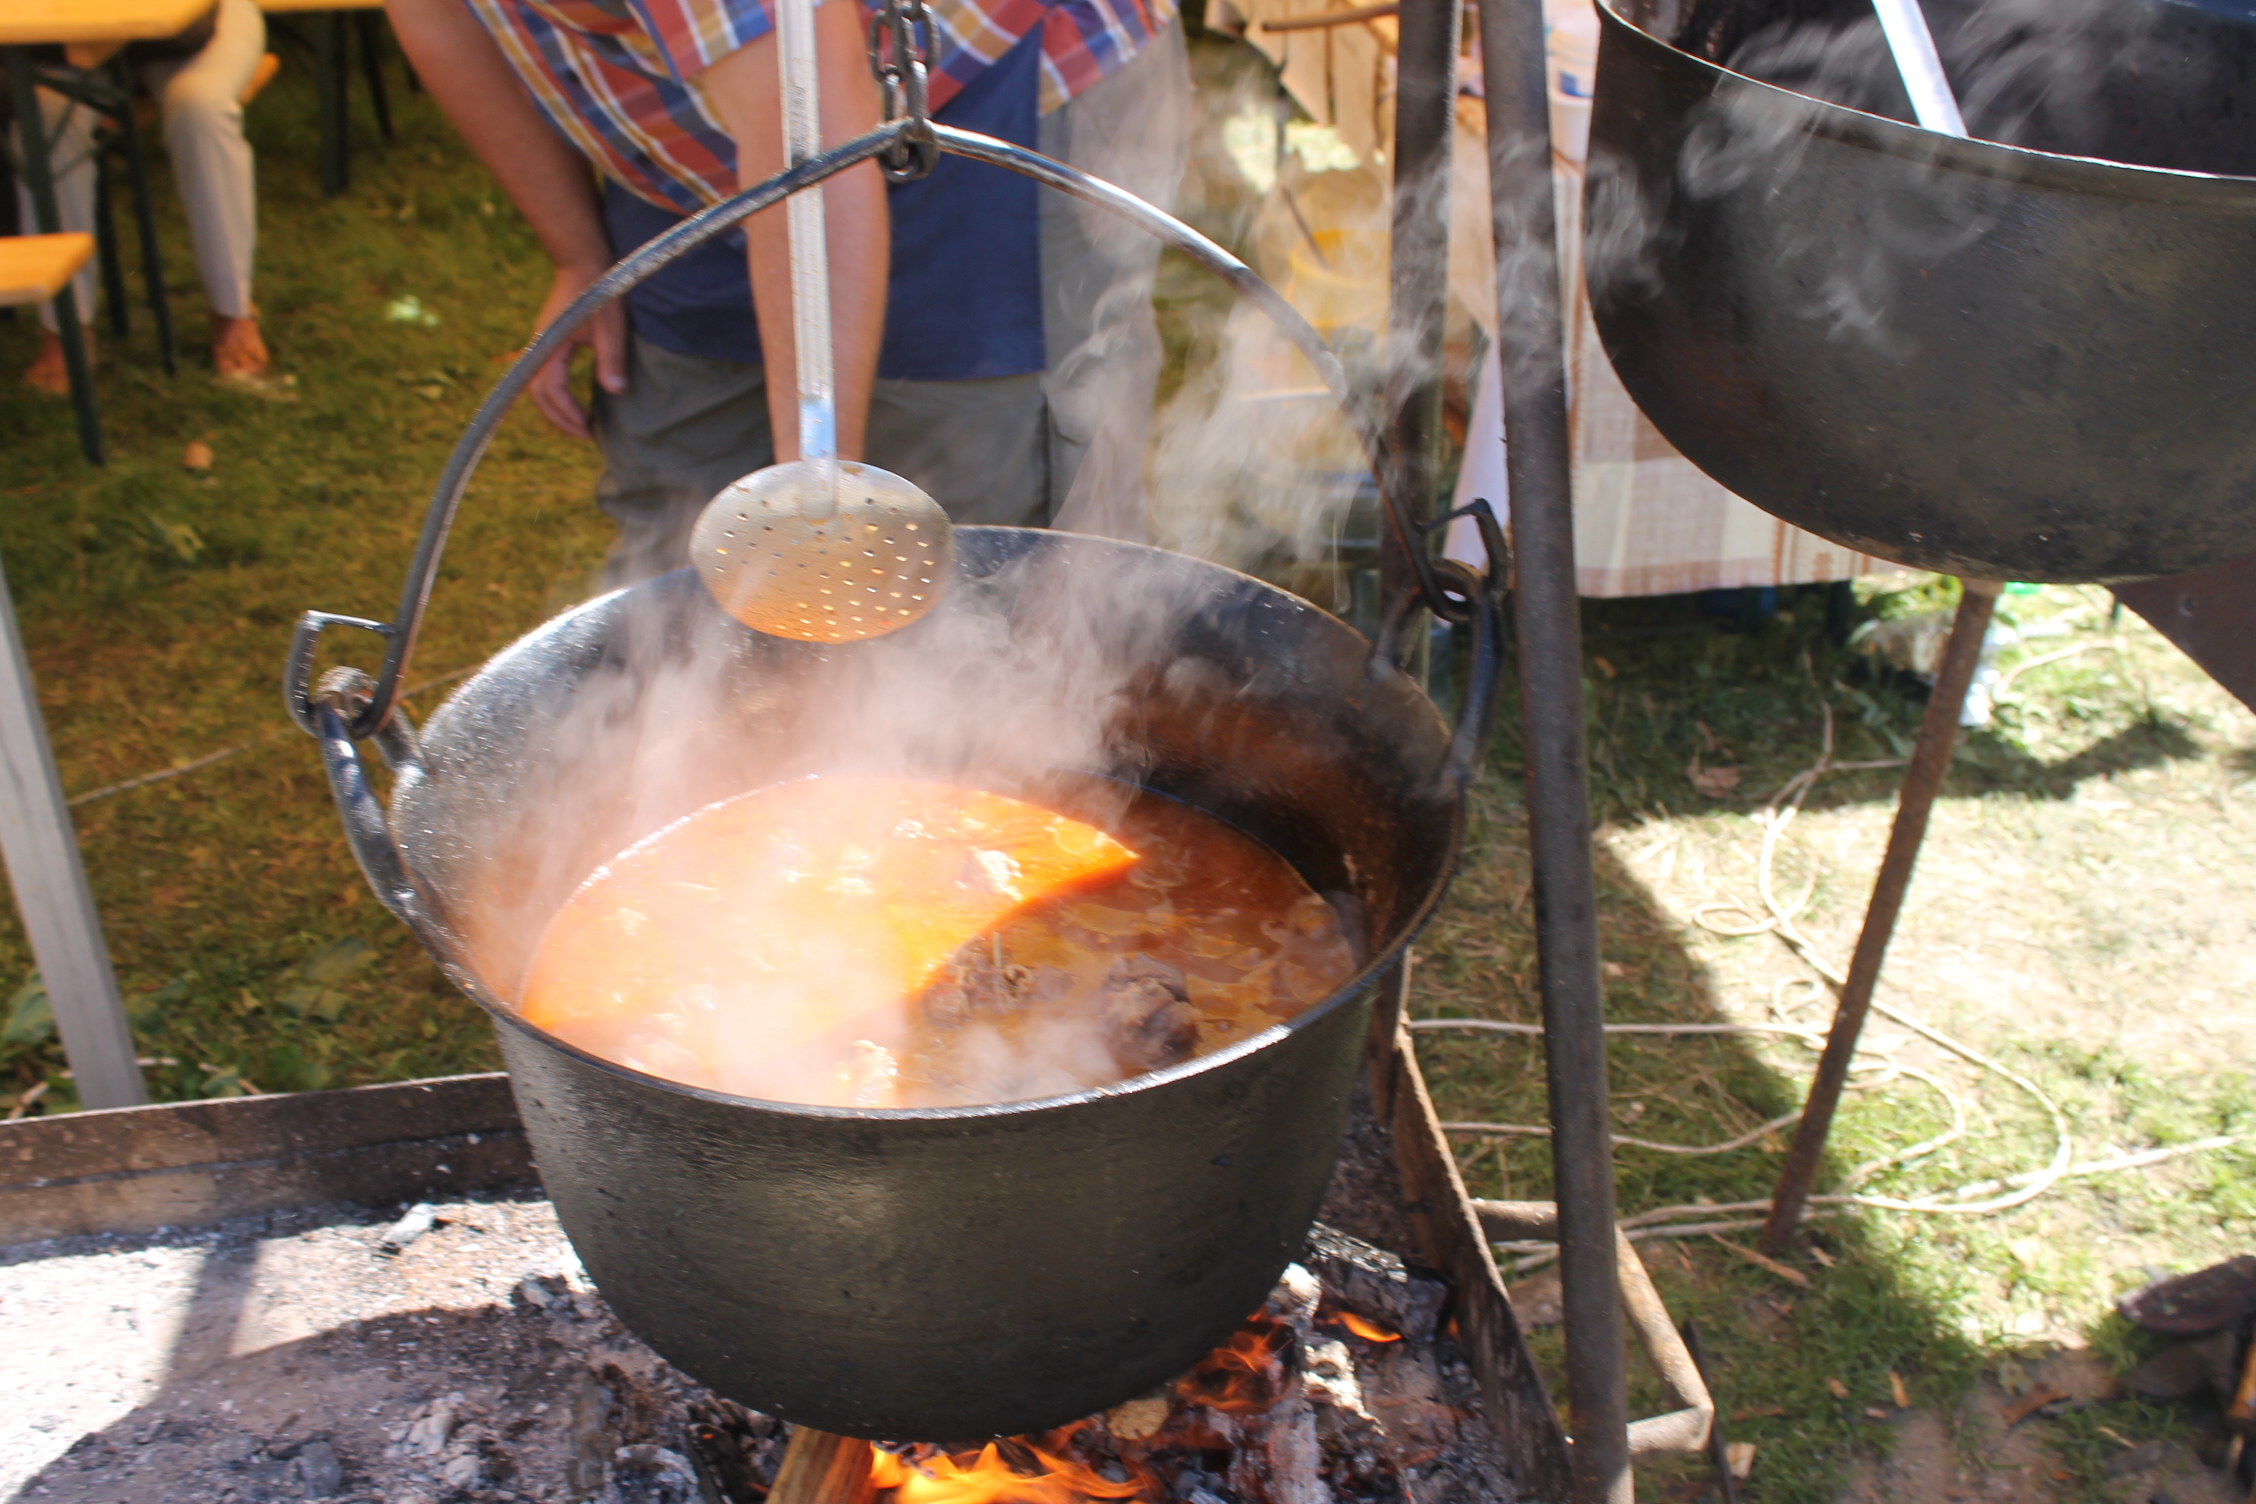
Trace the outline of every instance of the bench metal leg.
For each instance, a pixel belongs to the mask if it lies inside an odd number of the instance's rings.
[[[40,111],[30,53],[23,47],[5,48],[8,78],[23,149],[22,173],[32,200],[36,232],[57,233],[61,228],[43,119]],[[54,301],[81,444],[89,463],[104,464],[91,372],[75,291],[67,280]]]
[[[95,207],[95,234],[104,299],[108,309],[112,332],[121,340],[130,333],[129,310],[119,249],[113,199],[113,176],[107,163],[98,154],[96,168]]]
[[[382,11],[364,10],[356,13],[354,19],[358,29],[362,69],[381,137],[388,146],[396,140],[383,72],[385,18]]]
[[[169,377],[177,373],[177,349],[175,332],[170,313],[151,194],[147,155],[128,95],[128,105],[118,114],[120,133],[124,145],[141,250],[145,288],[156,329],[163,368]]]
[[[327,10],[314,16],[317,45],[317,79],[322,187],[326,196],[335,197],[345,192],[349,182],[347,92],[348,67],[346,17],[341,13]]]
[[[75,288],[66,283],[55,300],[61,342],[64,350],[72,401],[83,452],[90,463],[98,466],[106,463],[96,407],[91,364],[78,311]]]

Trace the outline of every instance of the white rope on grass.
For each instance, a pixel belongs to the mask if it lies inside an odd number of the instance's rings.
[[[1830,1215],[1849,1207],[1976,1218],[2012,1209],[2042,1196],[2065,1178],[2135,1169],[2250,1141],[2250,1135],[2225,1135],[2076,1163],[2067,1115],[2034,1081],[1973,1047],[1874,997],[1871,1008],[1980,1070],[2001,1077],[2036,1101],[2051,1121],[2054,1151],[2044,1167],[1914,1198],[1845,1191],[1809,1197],[1810,1216]],[[1845,973],[1826,959],[1794,922],[1816,893],[1818,873],[1791,905],[1778,899],[1772,878],[1778,844],[1811,789],[1829,772],[1903,766],[1903,759],[1835,763],[1832,707],[1826,703],[1818,762],[1786,782],[1756,814],[1764,829],[1756,883],[1764,913],[1730,902],[1700,905],[1690,917],[1703,928],[1732,937],[1774,932],[1807,965],[1836,989],[1846,985]],[[1855,1167],[1843,1178],[1844,1187],[1933,1152],[1966,1135],[1965,1102],[1938,1077],[1859,1043],[1858,1056],[1877,1055],[1879,1064],[1851,1068],[1881,1071],[1879,1079],[1851,1084],[1851,1089],[1870,1090],[1907,1076],[1932,1087],[1949,1106],[1951,1125],[1936,1136]],[[1701,1235],[1761,1225],[1761,1219],[1686,1222],[1681,1219],[1768,1213],[1769,1200],[1730,1204],[1663,1207],[1620,1219],[1619,1225],[1631,1239]],[[1824,1036],[1812,1027],[1788,1024],[1630,1024],[1603,1025],[1607,1035],[1682,1036],[1768,1035],[1786,1037],[1811,1049],[1823,1049]],[[1612,1135],[1614,1145],[1674,1155],[1711,1155],[1739,1150],[1800,1119],[1797,1110],[1720,1144],[1686,1145]],[[1413,1031],[1451,1030],[1541,1037],[1543,1025],[1478,1019],[1410,1020]],[[1444,1131],[1499,1137],[1550,1137],[1548,1126],[1447,1121]],[[1556,1257],[1556,1245],[1499,1243],[1501,1249],[1529,1254],[1515,1266],[1524,1271]],[[1728,927],[1707,916],[1737,913],[1754,923]],[[2015,672],[2072,655],[2063,652],[2019,665]],[[1774,989],[1773,1012],[1784,1012],[1777,1001],[1793,978]]]
[[[1852,1060],[1852,1071],[1877,1072],[1875,1079],[1850,1083],[1853,1090],[1872,1091],[1907,1076],[1930,1086],[1947,1104],[1952,1124],[1940,1135],[1852,1169],[1847,1179],[1850,1184],[1882,1169],[1940,1149],[1964,1135],[1967,1124],[1964,1102],[1945,1083],[1930,1073],[1895,1060],[1892,1054],[1860,1046],[1858,1056],[1876,1056],[1870,1061]],[[1657,1036],[1775,1035],[1787,1037],[1814,1051],[1823,1049],[1824,1037],[1806,1026],[1723,1023],[1631,1023],[1603,1025],[1606,1034]],[[1675,1144],[1615,1134],[1613,1144],[1679,1156],[1702,1156],[1734,1152],[1798,1121],[1798,1108],[1723,1142],[1695,1145]],[[1544,1032],[1541,1025],[1472,1019],[1409,1020],[1410,1029],[1425,1031],[1459,1030],[1537,1036]],[[1549,1126],[1457,1121],[1441,1123],[1445,1131],[1500,1137],[1550,1137]]]
[[[1768,1200],[1735,1203],[1689,1204],[1658,1208],[1619,1219],[1618,1225],[1631,1241],[1698,1236],[1761,1227],[1771,1204]],[[2120,1172],[2256,1141],[2256,1135],[2217,1136],[2074,1164],[2059,1179]],[[1805,1220],[1837,1215],[1855,1205],[1922,1212],[1951,1210],[1919,1203],[1895,1207],[1884,1199],[1852,1195],[1817,1195],[1810,1197]],[[1497,1241],[1493,1246],[1505,1253],[1523,1255],[1513,1266],[1519,1273],[1536,1268],[1558,1256],[1555,1241]],[[1944,1195],[1975,1196],[2039,1180],[2045,1172],[2026,1172],[2020,1175],[1963,1185]],[[1730,1217],[1734,1214],[1756,1214],[1736,1220],[1684,1221],[1685,1217]]]

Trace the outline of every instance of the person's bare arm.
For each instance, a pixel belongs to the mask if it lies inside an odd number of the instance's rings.
[[[543,329],[610,265],[611,258],[593,175],[586,158],[551,126],[531,100],[498,45],[459,0],[385,0],[388,16],[420,79],[531,226],[557,268],[549,291],[536,318],[535,329]],[[535,378],[530,389],[537,407],[559,429],[579,437],[590,437],[589,418],[570,388],[570,365],[579,346],[593,346],[597,382],[612,393],[625,390],[624,315],[616,300],[599,312]]]
[[[831,289],[839,455],[861,457],[883,323],[890,249],[890,223],[883,179],[876,164],[865,162],[828,180],[824,186]],[[785,169],[776,38],[772,33],[713,63],[699,79],[707,100],[737,143],[739,188],[750,187]],[[797,409],[786,209],[779,204],[747,221],[751,283],[768,377],[768,401],[779,460],[798,457]],[[823,146],[832,147],[877,127],[882,101],[867,66],[863,11],[853,0],[831,0],[815,10]]]

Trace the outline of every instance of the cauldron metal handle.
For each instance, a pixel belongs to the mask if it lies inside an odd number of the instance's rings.
[[[491,389],[457,443],[436,483],[393,622],[308,610],[296,627],[284,674],[285,704],[300,727],[319,739],[348,840],[379,899],[429,944],[458,982],[468,982],[447,927],[412,882],[355,745],[373,736],[387,755],[413,758],[413,732],[399,703],[405,669],[419,635],[446,542],[468,484],[502,418],[538,371],[598,309],[704,242],[791,194],[889,150],[915,122],[897,119],[701,212],[622,258],[534,339]],[[1020,146],[935,123],[929,127],[941,151],[1015,171],[1116,214],[1213,271],[1262,311],[1303,354],[1344,408],[1368,459],[1380,448],[1381,424],[1368,395],[1356,390],[1334,352],[1300,313],[1252,269],[1196,230],[1121,188]],[[1502,595],[1508,568],[1501,530],[1485,500],[1465,510],[1479,521],[1489,564],[1484,574],[1432,557],[1424,540],[1434,526],[1414,523],[1382,484],[1382,512],[1415,582],[1387,607],[1386,618],[1398,628],[1420,604],[1442,619],[1474,627],[1473,668],[1443,773],[1460,790],[1478,767],[1501,677]],[[332,625],[373,631],[387,642],[375,677],[352,670],[326,676],[318,693],[311,683],[319,638]],[[1372,657],[1374,673],[1396,666],[1384,631]]]
[[[912,123],[902,119],[879,128],[685,220],[621,260],[587,289],[523,351],[486,397],[453,450],[436,484],[393,621],[386,623],[328,612],[307,611],[296,629],[284,676],[285,701],[295,721],[311,735],[321,735],[311,677],[318,638],[331,625],[371,630],[386,638],[385,655],[366,704],[345,725],[353,741],[373,735],[397,709],[405,668],[417,641],[446,541],[465,490],[501,419],[539,370],[598,309],[697,246],[793,193],[890,149]],[[941,151],[1012,170],[1119,215],[1215,272],[1263,312],[1307,358],[1346,411],[1368,456],[1379,447],[1380,424],[1368,397],[1353,388],[1337,357],[1297,310],[1246,265],[1199,232],[1122,189],[1020,146],[935,123],[930,127]],[[1454,598],[1398,500],[1380,488],[1386,524],[1417,575],[1416,601],[1449,621],[1469,620],[1470,602],[1461,594]],[[1500,578],[1502,555],[1491,553],[1489,576]]]

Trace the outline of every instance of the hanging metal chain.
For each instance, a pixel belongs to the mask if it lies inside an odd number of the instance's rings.
[[[884,90],[884,117],[887,122],[906,119],[910,126],[879,159],[888,182],[906,183],[927,177],[938,164],[940,152],[930,124],[927,99],[928,65],[938,58],[940,32],[925,0],[886,0],[871,20],[869,50],[871,71]]]

